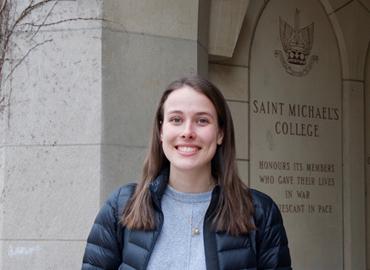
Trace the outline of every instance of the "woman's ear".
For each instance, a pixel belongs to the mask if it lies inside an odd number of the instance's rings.
[[[160,136],[160,141],[162,144],[163,138],[162,125],[161,125],[159,130]]]
[[[217,140],[217,144],[220,145],[222,144],[223,140],[224,134],[223,130],[220,130],[218,134]]]

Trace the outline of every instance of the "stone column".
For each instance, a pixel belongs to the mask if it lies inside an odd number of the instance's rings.
[[[208,23],[209,1],[172,1],[166,0],[154,1],[81,0],[77,1],[59,1],[48,20],[52,21],[70,18],[96,18],[104,16],[107,21],[73,21],[41,29],[32,41],[26,42],[27,33],[17,33],[18,46],[12,55],[19,60],[36,42],[45,44],[34,49],[25,59],[6,83],[6,88],[11,97],[10,104],[1,115],[0,176],[0,269],[79,269],[87,235],[100,205],[114,188],[125,183],[138,180],[151,126],[153,111],[161,93],[169,82],[183,75],[199,73],[206,76],[208,64]],[[41,17],[47,14],[47,9],[35,14]],[[18,1],[20,7],[27,1]]]
[[[149,0],[141,1],[132,0],[128,1],[109,0],[104,2],[104,16],[115,23],[105,23],[103,29],[102,68],[102,119],[103,127],[102,131],[101,166],[101,200],[116,187],[128,182],[137,181],[141,175],[141,169],[151,131],[154,111],[161,94],[168,83],[181,76],[198,73],[207,76],[208,58],[207,44],[208,34],[208,13],[209,5],[208,1],[171,1],[167,0],[153,1]]]
[[[344,232],[344,269],[349,270],[366,269],[366,233],[365,229],[366,217],[366,204],[365,193],[366,189],[365,180],[365,140],[364,136],[365,132],[364,120],[365,110],[364,106],[365,102],[365,73],[366,55],[370,38],[369,25],[370,25],[369,6],[365,1],[355,2],[350,2],[346,5],[332,4],[332,10],[328,9],[329,15],[335,29],[341,51],[342,65],[343,103],[343,177],[344,181],[343,190],[343,210]]]
[[[0,175],[0,269],[79,269],[81,264],[81,255],[85,245],[86,233],[89,229],[99,203],[100,175],[100,168],[102,88],[101,75],[101,22],[97,20],[86,21],[78,20],[41,28],[38,32],[35,28],[30,32],[15,32],[10,56],[13,60],[12,68],[25,56],[24,60],[4,84],[3,89],[9,98],[9,104],[1,114]],[[43,8],[35,10],[32,16],[23,22],[47,23],[72,18],[99,18],[101,7],[100,1],[80,0],[78,1],[52,1]],[[26,7],[30,1],[13,1],[19,10]],[[55,5],[49,17],[44,20],[54,4]]]

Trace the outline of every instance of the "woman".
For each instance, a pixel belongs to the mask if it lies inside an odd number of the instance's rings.
[[[142,179],[137,185],[133,184],[122,187],[112,194],[97,216],[87,241],[82,269],[213,269],[275,269],[286,270],[291,269],[290,257],[285,230],[279,210],[273,201],[267,196],[257,191],[248,189],[238,176],[236,165],[234,131],[231,115],[226,102],[220,91],[207,80],[194,76],[180,79],[170,84],[163,94],[156,111],[149,151],[144,165]]]

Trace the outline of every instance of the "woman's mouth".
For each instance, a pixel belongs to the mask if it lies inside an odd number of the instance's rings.
[[[189,154],[196,153],[199,149],[200,151],[200,147],[196,146],[176,146],[175,148],[180,152],[182,153]]]

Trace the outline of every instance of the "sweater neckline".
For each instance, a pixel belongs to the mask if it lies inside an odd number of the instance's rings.
[[[182,192],[178,191],[169,185],[167,185],[164,194],[175,200],[185,203],[199,203],[208,202],[211,200],[212,190],[210,191],[205,192],[195,193]]]

